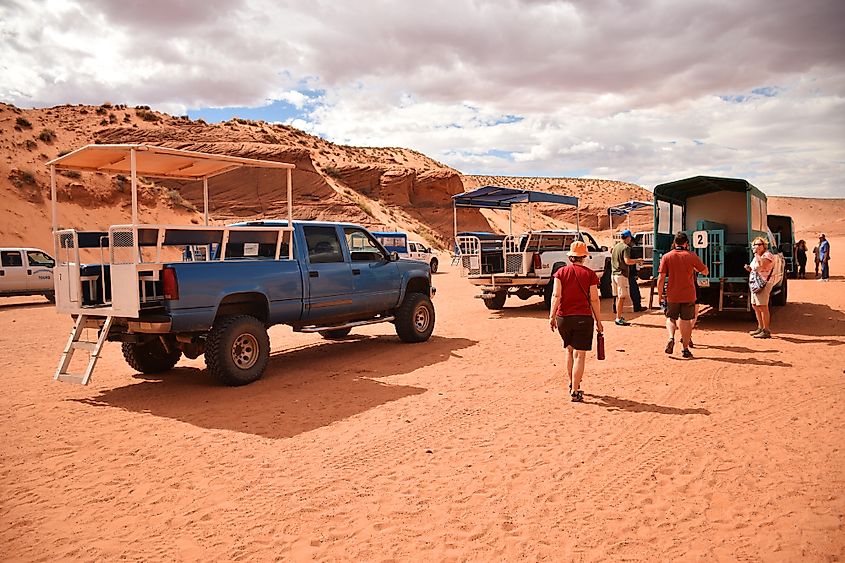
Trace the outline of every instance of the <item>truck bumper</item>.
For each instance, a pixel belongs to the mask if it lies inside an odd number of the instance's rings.
[[[169,317],[160,317],[141,320],[128,320],[128,329],[130,333],[143,333],[158,334],[169,333],[171,330],[172,322]]]

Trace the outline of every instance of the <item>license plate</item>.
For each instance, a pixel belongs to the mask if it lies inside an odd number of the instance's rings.
[[[710,287],[710,280],[706,278],[701,278],[699,279],[698,280],[698,286],[701,287]]]

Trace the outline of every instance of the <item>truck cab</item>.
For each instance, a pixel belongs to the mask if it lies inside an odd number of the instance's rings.
[[[52,303],[56,301],[53,280],[53,269],[55,265],[55,260],[43,250],[35,248],[0,248],[0,296],[19,296],[42,295]]]
[[[748,275],[744,267],[753,259],[751,243],[757,236],[769,241],[769,250],[775,257],[775,268],[769,281],[772,285],[772,305],[785,305],[787,297],[787,283],[785,275],[785,261],[768,226],[767,197],[762,191],[745,180],[706,176],[698,176],[655,186],[653,271],[658,272],[661,257],[672,248],[674,233],[682,231],[688,235],[692,252],[696,252],[709,270],[709,276],[698,276],[697,280],[702,300],[718,311],[729,310],[750,310],[750,294],[748,286]]]

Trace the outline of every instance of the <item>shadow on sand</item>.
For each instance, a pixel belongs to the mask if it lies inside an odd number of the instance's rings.
[[[584,403],[591,404],[603,407],[611,411],[646,412],[668,415],[702,415],[709,416],[712,412],[703,408],[682,408],[670,407],[624,399],[609,396],[585,394],[585,398]],[[594,400],[587,400],[586,398],[596,399]]]
[[[4,303],[0,302],[0,311],[7,310],[17,309],[22,308],[41,308],[54,307],[56,306],[48,301],[35,301],[37,302],[9,303]]]
[[[262,380],[243,387],[226,387],[211,379],[205,371],[196,368],[180,367],[156,376],[136,375],[142,382],[103,391],[95,397],[75,400],[93,407],[112,407],[174,419],[204,428],[231,430],[275,439],[291,437],[361,413],[382,404],[426,392],[424,388],[380,382],[376,378],[406,374],[418,369],[446,361],[458,351],[476,345],[474,340],[433,336],[428,342],[411,345],[402,343],[394,337],[350,337],[345,341],[319,343],[272,354]]]

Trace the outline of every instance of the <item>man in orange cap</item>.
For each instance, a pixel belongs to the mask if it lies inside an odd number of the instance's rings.
[[[554,273],[554,286],[549,320],[552,331],[558,330],[567,351],[567,371],[572,402],[583,402],[583,393],[580,387],[585,367],[586,352],[592,349],[593,331],[593,320],[598,331],[603,332],[600,314],[600,304],[598,290],[599,280],[594,271],[583,264],[589,254],[586,245],[583,241],[574,241],[571,245],[568,254],[570,265],[562,267]]]

